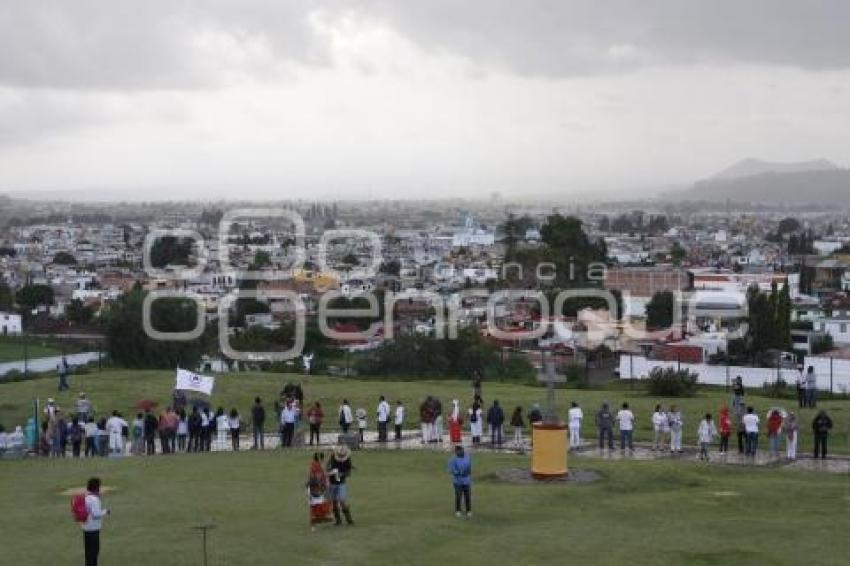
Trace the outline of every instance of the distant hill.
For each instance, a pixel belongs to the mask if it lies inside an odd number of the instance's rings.
[[[839,169],[837,165],[825,159],[789,163],[771,162],[749,158],[740,161],[707,179],[713,181],[734,179],[769,173],[793,173],[813,171],[833,171]]]
[[[783,204],[850,205],[850,169],[843,169],[826,160],[819,160],[796,163],[771,163],[748,158],[707,179],[697,182],[689,189],[672,196],[682,200],[705,201],[727,201],[750,203]]]

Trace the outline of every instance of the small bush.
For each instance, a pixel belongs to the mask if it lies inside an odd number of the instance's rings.
[[[647,389],[649,395],[667,397],[680,397],[693,396],[696,392],[698,374],[685,370],[678,370],[671,368],[655,368],[650,372]]]
[[[783,378],[779,378],[773,382],[764,382],[762,387],[766,396],[773,398],[779,398],[792,397],[796,395],[796,391],[792,391],[788,386],[788,384]]]

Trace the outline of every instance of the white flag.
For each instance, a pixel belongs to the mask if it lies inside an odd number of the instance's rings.
[[[211,396],[214,385],[214,378],[197,374],[187,370],[177,369],[176,384],[175,389],[196,391]]]

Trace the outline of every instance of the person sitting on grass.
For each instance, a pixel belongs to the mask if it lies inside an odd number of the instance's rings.
[[[455,499],[455,513],[457,517],[461,517],[461,500],[462,498],[467,518],[472,518],[471,497],[471,473],[472,469],[470,456],[466,454],[462,446],[459,445],[455,447],[455,455],[449,460],[447,468],[452,477]]]

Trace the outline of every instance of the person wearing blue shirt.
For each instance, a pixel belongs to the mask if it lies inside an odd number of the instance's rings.
[[[471,459],[469,455],[465,454],[463,447],[459,445],[455,447],[455,454],[449,462],[447,467],[449,472],[452,476],[455,496],[455,513],[457,517],[461,517],[461,497],[463,500],[467,518],[472,518],[471,499]]]

